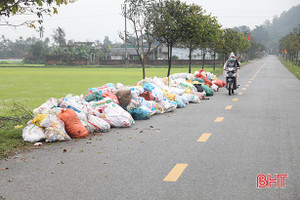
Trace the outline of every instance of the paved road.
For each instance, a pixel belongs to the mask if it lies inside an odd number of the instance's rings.
[[[18,155],[14,158],[7,161],[0,161],[0,167],[9,169],[0,171],[0,197],[13,200],[26,199],[110,199],[114,200],[133,199],[167,200],[204,199],[228,199],[233,200],[272,199],[276,200],[287,199],[300,200],[300,93],[300,81],[285,68],[281,64],[275,56],[270,56],[252,62],[240,70],[240,81],[241,87],[234,96],[229,96],[224,88],[208,101],[204,101],[199,104],[191,104],[186,107],[164,115],[156,115],[146,121],[137,121],[133,128],[123,129],[115,129],[101,136],[96,136],[89,140],[81,140],[51,145],[45,145],[41,148],[28,153]],[[285,181],[285,188],[275,188],[273,183],[271,188],[256,188],[256,176],[261,173],[265,174],[270,173],[274,179],[274,174],[289,174]],[[211,133],[204,135],[207,142],[196,142],[203,133]],[[214,122],[218,117],[222,117],[219,122]],[[232,109],[224,109],[230,105]]]

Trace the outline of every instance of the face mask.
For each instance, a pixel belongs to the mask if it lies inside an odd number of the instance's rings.
[[[231,58],[229,59],[233,61],[234,59],[235,58]]]

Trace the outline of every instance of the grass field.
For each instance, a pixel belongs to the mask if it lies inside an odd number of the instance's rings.
[[[131,68],[127,69],[123,68],[75,68],[77,69],[69,68],[0,68],[0,101],[1,103],[14,101],[19,102],[31,108],[37,107],[51,97],[58,98],[64,97],[68,94],[78,95],[87,93],[89,87],[99,87],[107,83],[115,83],[119,82],[125,85],[133,85],[138,81],[142,79],[142,73],[140,68]],[[167,68],[150,68],[146,70],[146,76],[151,77],[155,76],[160,77],[165,77],[167,73]],[[171,73],[187,72],[187,68],[172,68]],[[218,67],[217,70],[213,73],[218,74],[222,71]],[[4,114],[5,110],[2,106],[0,115]],[[193,72],[200,69],[198,68],[193,68]],[[211,68],[206,69],[213,72]]]
[[[35,66],[31,67],[0,67],[0,159],[9,155],[17,148],[29,146],[22,139],[22,128],[16,129],[13,127],[17,125],[22,125],[25,127],[28,119],[19,121],[7,120],[1,120],[1,116],[6,117],[10,116],[14,113],[6,106],[16,102],[21,103],[25,108],[31,111],[35,108],[39,106],[51,97],[58,98],[64,97],[68,94],[78,95],[87,93],[89,87],[99,87],[107,83],[115,83],[119,82],[123,84],[132,86],[138,81],[142,79],[142,72],[141,68],[88,68],[84,68],[40,67]],[[146,69],[146,76],[151,77],[155,76],[160,77],[165,77],[167,73],[167,68],[160,66],[160,68],[155,68],[151,67]],[[188,71],[187,67],[182,68],[178,67],[171,69],[171,73],[187,72]],[[217,68],[214,72],[212,68],[205,68],[205,70],[212,72],[217,75],[222,72],[221,68]],[[192,68],[192,72],[200,69],[200,67]]]

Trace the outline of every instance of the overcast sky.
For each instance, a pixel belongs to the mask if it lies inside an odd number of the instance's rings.
[[[72,39],[76,41],[92,41],[99,40],[102,42],[105,36],[109,36],[110,40],[114,42],[121,41],[118,36],[118,31],[124,30],[124,19],[121,15],[121,5],[125,0],[78,0],[75,3],[63,6],[59,9],[59,14],[44,18],[44,24],[45,32],[44,37],[51,37],[55,29],[59,26],[65,30],[67,39],[68,40]],[[194,3],[200,5],[209,13],[216,17],[223,28],[231,28],[235,26],[248,25],[252,30],[257,25],[262,25],[268,18],[271,22],[275,15],[279,16],[282,12],[287,10],[296,5],[300,4],[300,0],[186,0],[189,4]],[[22,36],[25,38],[32,36],[39,37],[39,34],[35,30],[25,27],[13,28],[0,26],[0,35],[4,35],[13,40]],[[10,18],[10,22],[17,23],[23,22],[26,16],[17,16]],[[33,17],[27,17],[28,19]]]

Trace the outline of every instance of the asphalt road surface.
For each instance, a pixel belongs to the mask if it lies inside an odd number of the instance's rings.
[[[0,161],[0,197],[11,200],[43,199],[52,200],[68,199],[143,200],[182,200],[205,199],[244,200],[249,199],[300,200],[300,81],[283,66],[275,56],[269,56],[262,59],[253,61],[240,70],[240,87],[233,96],[229,96],[226,89],[220,89],[210,100],[195,104],[191,104],[186,107],[167,114],[153,116],[150,120],[142,121],[136,121],[135,125],[126,129],[113,129],[108,133],[88,139],[75,140],[52,145],[45,144],[39,148],[27,153],[16,155],[12,159]],[[280,187],[275,188],[275,183],[270,183],[271,187],[257,188],[257,178],[259,174],[270,175],[275,181],[275,174],[286,174],[288,178],[277,178]],[[259,185],[263,186],[267,182],[260,179]]]

